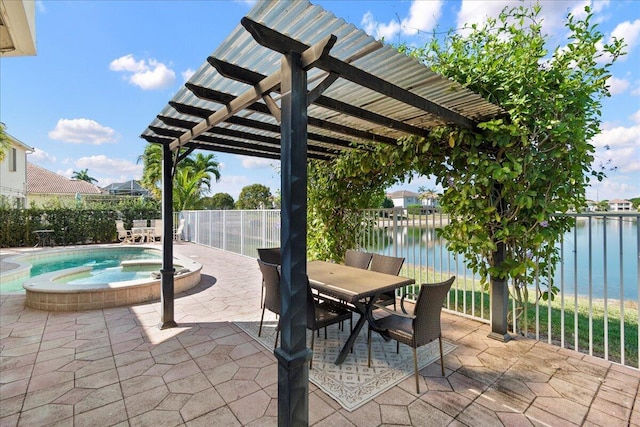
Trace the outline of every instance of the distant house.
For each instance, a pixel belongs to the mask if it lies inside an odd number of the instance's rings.
[[[399,191],[393,192],[387,194],[386,197],[392,200],[394,204],[394,207],[400,207],[405,208],[412,205],[420,204],[420,195],[414,192],[403,190]]]
[[[609,206],[609,211],[631,211],[633,210],[633,206],[632,202],[628,200],[618,199],[608,200]]]
[[[130,180],[122,183],[113,183],[101,189],[106,193],[111,195],[132,196],[136,197],[143,196],[147,197],[150,196],[150,191],[140,185],[136,180]]]
[[[439,208],[439,204],[438,199],[439,197],[437,193],[433,192],[425,192],[420,195],[421,204],[429,211],[435,211]]]
[[[597,210],[597,202],[593,200],[586,200],[586,211],[589,212],[593,212]]]
[[[0,197],[2,201],[13,206],[21,207],[25,207],[27,202],[27,154],[31,153],[35,150],[7,133],[6,135],[10,143],[10,147],[5,154],[5,158],[0,164]]]
[[[98,187],[86,181],[70,179],[29,162],[27,162],[27,196],[29,205],[42,206],[52,201],[56,200],[64,204],[69,204],[81,199],[84,196],[98,196],[103,194],[102,190]]]

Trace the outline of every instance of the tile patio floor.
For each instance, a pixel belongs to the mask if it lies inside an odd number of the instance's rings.
[[[106,426],[183,425],[192,426],[277,425],[277,366],[274,356],[230,322],[237,320],[259,320],[260,276],[255,260],[183,242],[175,246],[176,253],[193,257],[203,265],[203,281],[194,291],[175,299],[177,329],[159,331],[159,303],[86,312],[52,313],[23,308],[24,295],[0,296],[0,426]],[[434,425],[505,426],[549,425],[554,426],[590,425],[611,426],[640,425],[639,371],[524,338],[504,344],[487,338],[488,325],[444,313],[443,337],[459,347],[445,358],[446,377],[441,377],[438,363],[422,370],[422,394],[416,396],[413,376],[352,413],[348,412],[311,383],[309,425],[320,426]]]

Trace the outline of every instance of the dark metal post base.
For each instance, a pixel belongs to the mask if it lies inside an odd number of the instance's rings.
[[[289,354],[284,352],[281,347],[273,351],[278,361],[278,426],[296,426],[307,425],[308,421],[308,363],[311,359],[313,354],[311,350],[307,348],[295,354]]]

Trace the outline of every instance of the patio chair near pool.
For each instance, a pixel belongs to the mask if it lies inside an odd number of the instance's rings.
[[[133,238],[132,234],[130,230],[125,229],[124,224],[122,220],[116,220],[116,229],[118,234],[118,238],[121,243],[131,243],[133,242]]]
[[[455,279],[455,275],[444,282],[429,284],[422,284],[412,314],[408,314],[404,306],[405,294],[401,300],[402,312],[393,311],[383,305],[376,305],[377,309],[381,309],[392,315],[375,320],[375,327],[384,337],[393,339],[397,341],[397,352],[399,352],[399,344],[402,343],[412,347],[413,351],[416,386],[417,393],[419,393],[419,375],[417,359],[417,347],[427,344],[437,339],[439,340],[441,371],[443,377],[445,373],[441,329],[441,311],[446,297]],[[371,325],[368,327],[368,366],[371,367]]]
[[[163,227],[163,223],[162,219],[156,219],[152,220],[153,233],[153,237],[154,241],[157,239],[162,239]]]
[[[174,241],[181,241],[182,239],[182,235],[185,223],[185,219],[183,218],[179,220],[179,222],[177,228],[175,228],[173,238]]]
[[[259,259],[264,262],[269,264],[280,265],[281,263],[281,255],[279,246],[272,248],[258,248],[257,250]],[[265,283],[263,278],[261,293],[261,309],[264,305],[264,297]]]

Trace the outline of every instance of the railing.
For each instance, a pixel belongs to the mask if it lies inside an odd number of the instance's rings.
[[[280,246],[280,210],[227,210],[205,211],[183,211],[182,215],[185,220],[183,231],[184,239],[191,242],[224,250],[251,257],[257,258],[257,248],[266,247],[275,247]]]
[[[565,348],[569,348],[638,368],[638,351],[640,339],[638,302],[640,298],[640,232],[638,225],[640,213],[599,213],[594,214],[571,214],[576,220],[573,230],[564,236],[559,246],[561,258],[549,281],[549,271],[537,271],[533,282],[540,284],[550,282],[560,290],[553,300],[535,298],[535,289],[531,289],[527,310],[520,319],[510,318],[511,332],[524,334]],[[447,310],[485,322],[491,320],[489,294],[474,274],[466,268],[461,257],[447,251],[445,242],[438,235],[436,230],[447,225],[448,217],[440,213],[409,214],[406,209],[395,208],[387,210],[363,210],[362,229],[356,245],[362,250],[406,258],[401,275],[415,278],[416,283],[441,281],[454,274],[457,278],[446,302]],[[183,233],[186,240],[252,257],[257,257],[256,248],[280,246],[280,212],[276,210],[231,211],[187,211],[182,213],[186,221]],[[509,305],[515,313],[516,303],[512,298]]]

